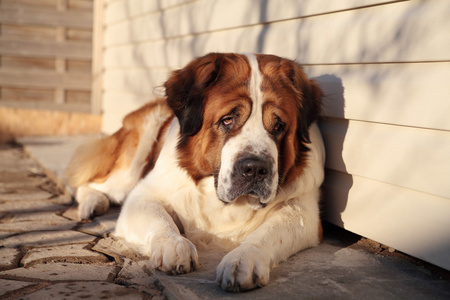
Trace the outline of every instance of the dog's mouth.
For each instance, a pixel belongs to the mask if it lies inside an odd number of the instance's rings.
[[[238,197],[230,201],[224,200],[219,198],[219,199],[222,203],[226,205],[230,205],[234,203],[238,204],[242,203],[243,205],[244,203],[248,205],[254,210],[258,210],[266,207],[269,201],[265,202],[263,202],[264,200],[257,196],[256,193],[248,193],[250,194],[245,194]]]
[[[266,182],[258,184],[252,183],[248,183],[241,185],[233,185],[228,194],[229,198],[232,202],[241,197],[246,196],[251,196],[258,199],[261,203],[265,203],[272,193],[269,182]]]
[[[274,193],[271,186],[271,180],[266,179],[260,182],[252,181],[242,181],[236,180],[232,181],[232,185],[228,188],[226,193],[217,193],[219,200],[226,204],[237,203],[243,203],[247,202],[253,207],[263,208],[271,201],[274,196]]]

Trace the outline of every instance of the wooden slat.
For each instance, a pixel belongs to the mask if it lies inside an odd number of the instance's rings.
[[[71,43],[67,42],[63,43],[51,42],[22,41],[23,40],[11,40],[0,38],[0,55],[6,54],[11,55],[19,56],[42,57],[52,57],[59,56],[57,57],[67,58],[90,59],[92,55],[91,45],[87,43]]]
[[[96,0],[68,0],[68,8],[71,10],[93,11],[93,6],[95,1],[98,1]]]
[[[31,26],[7,24],[1,24],[1,38],[7,40],[24,40],[28,41],[51,42],[55,41],[56,31],[56,27],[44,26],[39,26],[35,25]]]
[[[90,105],[90,101],[91,93],[87,91],[74,91],[69,90],[65,91],[65,103],[72,104],[85,104]]]
[[[0,104],[5,100],[10,101],[27,102],[31,101],[42,102],[50,102],[50,103],[54,101],[54,89],[33,89],[28,87],[24,88],[19,88],[1,87],[1,91],[0,93],[1,97],[0,100]]]
[[[424,260],[450,270],[450,212],[450,199],[418,192],[393,185],[375,181],[362,177],[328,170],[324,186],[324,200],[323,207],[327,207],[323,215],[325,219],[360,235],[367,237]],[[404,176],[420,171],[411,166],[409,174],[406,170],[402,172]],[[422,173],[421,177],[429,177],[433,174]]]
[[[25,109],[32,109],[54,111],[62,111],[77,112],[90,113],[90,104],[80,103],[71,103],[59,104],[50,102],[32,101],[24,101],[16,102],[18,101],[0,100],[0,107],[4,107],[20,109],[20,110]]]
[[[91,29],[93,17],[91,11],[60,11],[48,9],[40,9],[23,7],[21,8],[15,8],[3,7],[0,3],[0,23],[9,24],[29,24],[55,26],[63,26],[83,28]]]
[[[42,70],[50,70],[50,71],[55,69],[55,60],[46,58],[36,58],[22,57],[2,55],[0,58],[0,64],[1,68],[21,70],[35,70],[37,69]]]
[[[67,35],[66,33],[67,39],[67,40],[74,41],[80,41],[91,42],[92,40],[92,30],[76,29],[67,29]]]
[[[89,60],[67,60],[66,63],[66,71],[70,73],[74,72],[89,74],[91,73],[91,61]]]
[[[2,0],[1,3],[2,7],[15,8],[21,8],[25,6],[28,7],[33,8],[44,8],[42,7],[49,8],[54,8],[56,4],[56,0],[38,0],[40,1],[34,0]]]
[[[327,152],[326,166],[331,169],[399,186],[428,194],[450,199],[450,186],[448,182],[450,175],[450,131],[433,130],[347,120],[331,119],[323,119],[320,124]]]
[[[87,74],[78,74],[74,73],[68,74],[62,74],[55,72],[35,72],[27,71],[5,70],[0,70],[0,86],[24,87],[47,88],[64,88],[90,91],[91,83],[91,76]]]

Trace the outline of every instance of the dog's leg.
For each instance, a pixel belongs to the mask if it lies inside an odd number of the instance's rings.
[[[189,272],[194,270],[198,264],[198,255],[195,247],[189,240],[182,236],[173,219],[165,209],[161,203],[148,199],[148,193],[141,193],[133,191],[125,203],[118,220],[116,227],[115,235],[123,238],[129,242],[138,246],[143,254],[149,256],[155,268],[167,273],[178,274]]]
[[[291,202],[267,219],[259,228],[249,235],[245,241],[238,247],[233,250],[224,257],[218,267],[216,280],[224,290],[236,292],[262,286],[268,284],[270,269],[293,254],[308,247],[317,246],[320,241],[319,234],[320,221],[317,201],[319,192],[318,191],[310,195],[302,195],[302,199]]]
[[[108,198],[105,194],[101,192],[91,188],[86,184],[85,184],[77,188],[76,199],[79,204],[78,209],[78,215],[81,220],[90,219],[94,215],[101,215],[105,213],[108,209],[110,205],[110,202]]]

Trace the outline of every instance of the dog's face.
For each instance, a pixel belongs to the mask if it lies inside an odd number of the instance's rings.
[[[178,147],[180,165],[187,171],[196,182],[208,176],[214,176],[215,186],[218,198],[226,204],[240,199],[257,203],[261,208],[274,199],[279,189],[301,175],[307,156],[309,138],[308,129],[320,112],[321,90],[306,77],[300,66],[293,61],[270,55],[213,54],[196,59],[181,70],[175,71],[165,84],[167,100],[179,121],[181,135]]]

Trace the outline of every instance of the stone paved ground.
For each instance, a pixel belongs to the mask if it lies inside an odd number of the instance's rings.
[[[84,223],[77,220],[71,197],[46,176],[44,170],[18,146],[0,146],[0,299],[187,299],[394,299],[450,299],[449,272],[438,269],[418,266],[398,253],[390,253],[386,247],[331,227],[327,227],[325,240],[319,247],[301,252],[273,270],[270,284],[264,288],[241,294],[229,294],[221,290],[214,281],[216,267],[224,253],[216,252],[199,252],[200,268],[193,273],[180,276],[171,276],[152,270],[145,258],[138,255],[121,242],[109,236],[114,227],[119,209],[115,208],[106,215]],[[52,158],[54,153],[46,153]]]
[[[82,223],[77,220],[70,196],[63,193],[44,173],[40,166],[34,161],[26,156],[20,147],[0,146],[0,298],[13,299],[49,299],[110,298],[140,299],[145,298],[164,298],[164,292],[156,281],[155,285],[150,281],[137,282],[137,278],[129,274],[131,268],[146,278],[151,278],[152,271],[148,269],[145,262],[137,259],[131,260],[125,257],[127,249],[121,249],[121,256],[115,254],[111,238],[101,238],[114,227],[114,219],[118,213],[117,209],[106,216],[100,217],[89,223]]]

